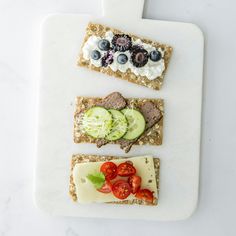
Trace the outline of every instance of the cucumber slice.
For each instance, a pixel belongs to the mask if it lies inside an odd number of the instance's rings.
[[[85,112],[84,115],[82,122],[82,127],[86,133],[94,138],[104,138],[110,133],[112,126],[112,116],[110,112],[104,108],[100,107],[92,107]]]
[[[113,120],[111,132],[106,137],[107,140],[114,141],[119,139],[127,132],[128,124],[128,123],[125,116],[119,111],[114,109],[109,109],[108,111],[112,114]]]
[[[132,140],[137,138],[144,132],[146,123],[144,118],[142,114],[138,111],[133,109],[124,108],[121,112],[125,115],[128,122],[128,129],[126,133],[123,137],[124,139],[128,140]]]

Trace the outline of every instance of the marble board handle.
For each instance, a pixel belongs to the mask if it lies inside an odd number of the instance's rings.
[[[135,19],[141,19],[142,17],[144,4],[145,0],[102,0],[102,4],[103,14],[104,17],[127,20],[127,21]]]

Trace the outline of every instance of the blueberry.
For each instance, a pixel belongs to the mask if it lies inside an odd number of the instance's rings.
[[[120,54],[117,58],[118,63],[121,64],[125,64],[128,60],[128,59],[127,55],[123,54]]]
[[[101,57],[101,53],[97,50],[93,50],[91,53],[91,58],[95,60],[97,60]]]
[[[101,39],[100,41],[99,39],[98,46],[98,47],[100,50],[107,51],[110,49],[110,42],[109,41],[105,39]]]
[[[162,56],[160,52],[158,51],[151,51],[150,54],[150,59],[155,62],[160,60]]]

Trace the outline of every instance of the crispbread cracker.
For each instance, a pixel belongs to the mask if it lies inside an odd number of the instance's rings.
[[[113,156],[109,156],[89,155],[81,154],[77,154],[72,156],[71,165],[70,183],[69,186],[69,193],[73,201],[77,202],[76,187],[73,178],[73,170],[75,165],[79,163],[93,162],[108,161],[116,159],[122,159],[122,157]],[[130,200],[126,200],[113,202],[109,202],[108,204],[127,204],[131,205],[135,204],[142,205],[152,205],[154,206],[158,204],[159,186],[159,181],[160,163],[160,159],[158,158],[153,158],[156,178],[157,190],[157,198],[154,199],[153,203],[149,203],[139,199]]]
[[[113,71],[110,67],[101,67],[103,66],[98,67],[94,66],[90,61],[83,58],[82,49],[84,45],[90,36],[94,35],[97,36],[104,37],[107,31],[111,31],[115,34],[123,34],[125,33],[123,32],[116,29],[99,24],[91,23],[89,23],[86,30],[86,33],[83,44],[82,43],[81,51],[78,58],[77,64],[80,66],[86,67],[93,70],[104,73],[108,74],[108,75],[123,79],[136,84],[148,87],[153,89],[158,90],[160,89],[163,82],[164,76],[166,72],[170,59],[172,52],[172,47],[147,39],[138,37],[134,35],[126,33],[128,35],[135,40],[139,39],[143,42],[151,45],[156,48],[160,48],[165,52],[164,55],[163,59],[164,59],[165,68],[161,75],[153,80],[149,80],[146,76],[136,75],[129,69],[125,72],[122,72],[118,70],[117,71]]]
[[[131,99],[126,99],[128,108],[130,106],[138,107],[144,103],[145,102],[149,101],[153,102],[156,107],[160,110],[162,114],[162,118],[151,128],[146,131],[142,134],[134,145],[147,145],[145,144],[154,145],[160,145],[162,144],[163,134],[163,117],[164,103],[163,99],[156,99],[136,98],[129,98]],[[74,142],[77,143],[96,143],[96,139],[93,138],[89,136],[82,132],[79,122],[80,120],[80,115],[82,111],[87,109],[94,105],[95,103],[103,101],[102,100],[102,98],[94,97],[77,97],[76,100],[76,108],[74,116]],[[119,141],[109,141],[109,144],[119,144]]]

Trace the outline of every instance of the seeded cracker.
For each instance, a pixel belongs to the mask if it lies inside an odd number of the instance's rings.
[[[145,102],[150,101],[161,111],[162,117],[154,126],[143,133],[134,144],[135,145],[160,145],[162,144],[163,134],[163,123],[164,103],[163,99],[155,99],[133,98],[129,98],[131,99],[126,99],[128,108],[129,107],[139,107]],[[93,138],[82,132],[80,124],[80,116],[82,111],[86,110],[96,104],[102,101],[102,98],[92,97],[77,97],[76,100],[76,108],[74,116],[74,142],[77,143],[96,143],[96,139]],[[120,144],[119,140],[117,141],[109,141],[109,144]]]
[[[104,37],[107,31],[111,31],[115,34],[124,34],[124,32],[102,25],[93,23],[89,23],[86,30],[86,34],[84,40],[77,62],[78,66],[86,67],[92,70],[93,70],[108,74],[108,75],[123,79],[136,84],[151,88],[157,90],[161,88],[163,81],[170,59],[172,52],[172,47],[147,39],[138,37],[134,35],[126,33],[125,34],[132,38],[134,40],[140,39],[143,43],[145,43],[149,44],[157,49],[161,49],[164,53],[164,58],[163,56],[165,67],[165,68],[161,75],[152,80],[149,80],[146,76],[136,75],[129,69],[128,68],[126,72],[122,72],[118,70],[117,71],[113,71],[109,66],[105,67],[99,66],[101,67],[97,67],[93,65],[90,61],[83,58],[83,56],[82,49],[89,37],[94,35],[97,36]]]
[[[75,186],[73,178],[73,169],[76,164],[80,163],[93,162],[108,161],[121,158],[123,157],[107,156],[89,155],[81,154],[77,154],[72,156],[71,165],[70,183],[69,186],[69,193],[73,201],[77,202],[77,198]],[[153,203],[149,203],[139,199],[130,200],[126,200],[114,202],[110,202],[106,204],[127,204],[131,205],[135,204],[142,205],[149,205],[154,206],[158,204],[159,186],[159,179],[160,163],[160,159],[158,158],[153,158],[155,171],[157,188],[157,198],[154,199]]]

